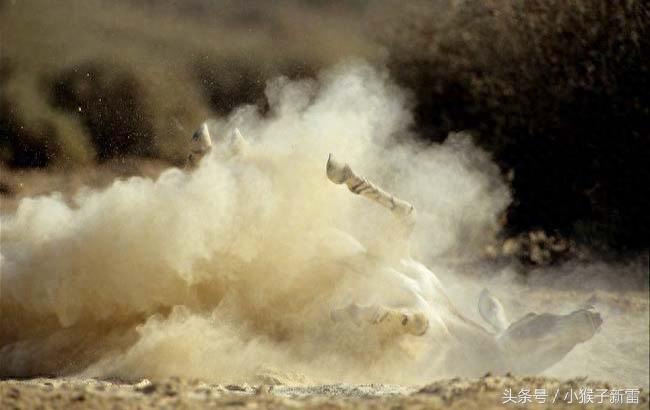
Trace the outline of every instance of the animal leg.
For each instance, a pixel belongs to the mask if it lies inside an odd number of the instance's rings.
[[[413,205],[388,193],[365,178],[358,175],[354,172],[348,164],[338,162],[332,154],[330,154],[327,163],[326,169],[328,178],[335,184],[345,184],[351,192],[367,198],[377,203],[390,210],[407,228],[409,235],[415,224],[415,219],[416,213]]]

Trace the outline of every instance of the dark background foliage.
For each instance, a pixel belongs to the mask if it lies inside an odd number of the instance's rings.
[[[481,146],[491,152],[512,185],[515,200],[508,212],[506,230],[512,234],[539,228],[566,236],[597,249],[631,252],[648,249],[648,158],[650,135],[650,6],[646,1],[558,0],[505,1],[451,0],[397,2],[322,1],[248,2],[194,0],[149,2],[89,0],[68,2],[65,7],[46,1],[0,1],[0,156],[5,172],[24,168],[67,169],[128,157],[155,158],[177,165],[184,159],[186,136],[206,117],[224,115],[241,103],[253,103],[265,112],[264,81],[279,74],[295,78],[314,76],[319,69],[355,55],[388,67],[394,80],[414,93],[417,131],[422,138],[441,142],[450,131],[469,130]]]
[[[437,141],[445,138],[447,132],[460,129],[475,130],[479,143],[493,153],[504,172],[512,171],[515,202],[509,212],[509,228],[516,231],[539,227],[571,236],[595,246],[612,245],[620,249],[644,248],[648,246],[648,156],[650,145],[650,5],[637,1],[619,2],[546,0],[519,2],[466,2],[464,8],[440,24],[441,11],[416,7],[403,11],[402,21],[417,21],[413,25],[399,24],[382,40],[390,45],[390,68],[397,80],[417,94],[417,122],[424,136]]]

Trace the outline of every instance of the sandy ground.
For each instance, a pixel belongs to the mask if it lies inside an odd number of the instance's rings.
[[[349,385],[345,384],[300,386],[272,385],[232,385],[208,384],[198,381],[172,379],[162,382],[151,382],[146,379],[136,384],[88,379],[53,379],[7,380],[0,382],[0,406],[4,409],[78,409],[82,408],[117,409],[177,408],[182,409],[205,408],[303,408],[326,409],[383,408],[398,409],[405,408],[452,409],[480,408],[484,409],[517,407],[521,404],[504,403],[508,389],[513,392],[514,400],[520,400],[518,396],[521,389],[545,389],[547,396],[545,403],[541,403],[542,397],[532,397],[526,408],[648,408],[649,398],[647,389],[630,396],[630,400],[639,403],[627,404],[628,396],[621,396],[623,404],[612,404],[611,394],[607,393],[601,401],[599,393],[595,394],[594,403],[580,404],[579,388],[591,388],[595,392],[614,389],[609,384],[589,382],[583,379],[574,379],[562,382],[552,378],[523,378],[486,376],[478,379],[454,379],[441,381],[425,386],[368,385]],[[567,396],[573,391],[572,403]]]

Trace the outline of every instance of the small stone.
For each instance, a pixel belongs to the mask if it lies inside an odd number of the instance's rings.
[[[538,265],[543,265],[547,264],[550,260],[551,256],[549,250],[543,249],[536,245],[533,245],[530,250],[530,260],[534,263]]]
[[[561,238],[557,239],[558,240],[553,241],[550,247],[554,252],[559,253],[567,251],[569,248],[569,242]]]
[[[134,387],[135,390],[142,393],[147,394],[153,393],[156,389],[156,385],[154,385],[151,381],[147,379],[143,379],[143,380],[136,384]]]
[[[74,402],[81,402],[85,401],[86,397],[85,397],[84,393],[78,392],[72,395],[70,400]]]
[[[273,385],[269,385],[261,384],[256,390],[256,395],[265,396],[271,394],[271,393],[273,389]]]
[[[232,391],[246,391],[246,389],[244,386],[232,384],[230,384],[225,386],[226,389]]]
[[[13,387],[12,386],[9,390],[7,395],[9,398],[18,399],[20,398],[20,392],[17,388]]]
[[[488,258],[494,259],[498,257],[499,255],[497,248],[493,245],[489,245],[485,247],[485,253]]]
[[[509,257],[514,256],[519,253],[521,249],[521,245],[520,241],[516,238],[507,238],[503,243],[502,248],[502,252],[504,256]]]

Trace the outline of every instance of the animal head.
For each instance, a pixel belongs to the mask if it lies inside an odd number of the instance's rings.
[[[547,313],[541,314],[529,313],[515,322],[508,324],[503,307],[499,301],[485,289],[479,299],[479,311],[481,315],[491,326],[496,331],[495,336],[503,357],[503,365],[506,370],[522,373],[537,373],[551,366],[559,361],[577,345],[591,339],[599,330],[603,322],[601,315],[593,306],[588,306],[563,315]]]

